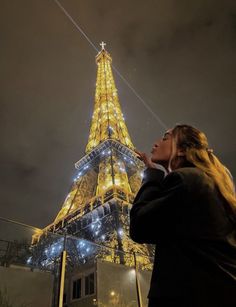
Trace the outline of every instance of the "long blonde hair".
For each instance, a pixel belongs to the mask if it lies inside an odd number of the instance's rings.
[[[189,125],[176,125],[172,130],[172,157],[170,162],[170,166],[174,163],[179,162],[179,167],[184,166],[184,164],[188,164],[193,165],[200,169],[208,175],[213,180],[221,194],[226,201],[229,205],[234,215],[236,212],[236,202],[235,189],[232,177],[229,171],[219,160],[213,153],[213,152],[209,147],[206,135],[199,130]],[[184,157],[179,157],[176,155],[177,149],[181,149],[184,153]]]

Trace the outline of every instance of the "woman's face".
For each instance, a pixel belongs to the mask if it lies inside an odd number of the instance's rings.
[[[151,153],[151,161],[157,163],[161,164],[166,167],[168,167],[168,165],[172,152],[172,134],[171,130],[169,130],[164,134],[163,138],[154,143]]]

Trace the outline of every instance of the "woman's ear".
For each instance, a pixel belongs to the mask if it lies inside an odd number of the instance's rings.
[[[177,152],[176,156],[178,157],[185,156],[186,155],[185,151],[181,150],[183,149],[178,149]]]

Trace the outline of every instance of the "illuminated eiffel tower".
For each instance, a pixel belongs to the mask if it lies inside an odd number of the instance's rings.
[[[129,237],[129,211],[135,195],[139,189],[142,179],[143,164],[137,157],[122,113],[118,96],[111,68],[112,59],[109,53],[105,49],[105,43],[101,42],[101,51],[96,55],[97,75],[94,110],[92,118],[90,132],[84,157],[75,163],[77,174],[70,191],[53,223],[49,225],[33,237],[33,243],[38,242],[42,237],[48,233],[66,233],[76,237],[95,242],[95,243],[108,246],[114,249],[122,251],[122,254],[117,257],[115,255],[107,257],[106,260],[124,264],[128,264],[128,261],[124,253],[138,252],[148,256],[150,249],[148,246],[136,244]]]

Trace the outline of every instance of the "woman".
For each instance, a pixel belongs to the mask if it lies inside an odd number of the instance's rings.
[[[188,125],[178,125],[166,132],[163,138],[155,144],[152,150],[150,160],[144,152],[138,154],[147,166],[142,186],[137,195],[130,213],[130,235],[133,240],[139,243],[145,243],[156,244],[156,250],[149,294],[149,307],[175,306],[186,307],[236,307],[236,201],[234,187],[229,171],[219,161],[209,148],[206,136],[200,131]]]

